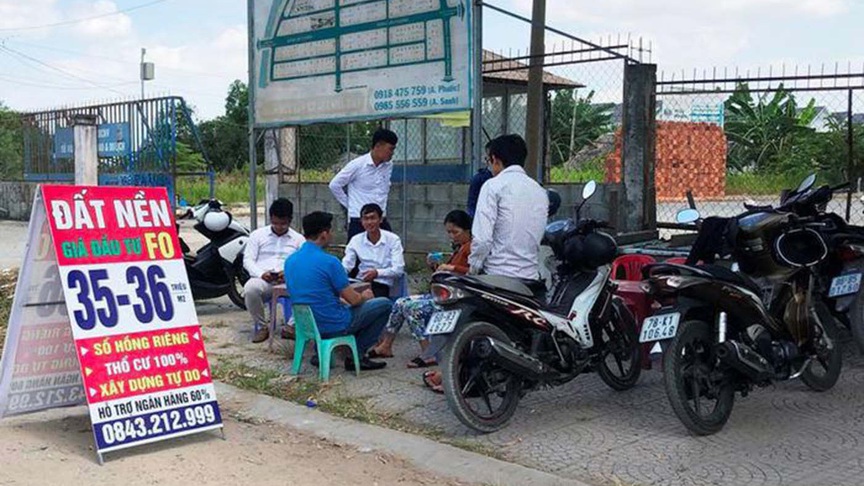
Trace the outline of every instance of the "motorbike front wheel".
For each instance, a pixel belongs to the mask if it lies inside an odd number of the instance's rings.
[[[471,322],[459,328],[448,338],[449,342],[444,351],[442,370],[444,391],[450,409],[463,424],[481,433],[490,433],[502,429],[514,414],[518,404],[522,388],[521,378],[498,366],[489,359],[483,359],[477,356],[478,340],[488,337],[510,344],[511,340],[503,330],[487,322]]]
[[[734,402],[734,389],[729,378],[718,370],[711,332],[711,327],[707,322],[693,320],[682,323],[675,338],[671,342],[664,356],[664,384],[668,398],[675,414],[690,432],[696,435],[708,435],[716,433],[723,428],[731,414]]]
[[[610,320],[601,326],[602,350],[597,370],[599,375],[606,385],[617,391],[622,391],[632,388],[638,380],[641,373],[641,347],[638,340],[635,321],[629,310],[620,301],[614,300]]]
[[[242,265],[242,258],[239,265],[235,263],[235,264],[227,268],[228,277],[229,281],[228,294],[229,299],[237,306],[246,311],[245,298],[245,284],[249,279],[250,277],[248,273]]]

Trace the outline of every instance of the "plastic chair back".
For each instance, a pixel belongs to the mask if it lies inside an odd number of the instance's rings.
[[[617,280],[638,281],[642,280],[642,267],[657,262],[654,258],[648,255],[633,254],[631,255],[623,255],[619,257],[613,262],[612,269],[612,278]]]

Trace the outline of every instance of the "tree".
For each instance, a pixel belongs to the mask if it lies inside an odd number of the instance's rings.
[[[755,99],[746,83],[741,83],[725,104],[726,114],[725,130],[728,142],[728,168],[740,171],[751,170],[755,172],[779,171],[791,169],[803,170],[813,161],[807,159],[810,151],[805,149],[813,146],[813,138],[816,133],[809,126],[817,114],[814,98],[804,107],[799,109],[794,95],[780,85],[779,89],[772,94],[766,93]]]
[[[577,97],[573,89],[557,91],[552,101],[552,110],[550,137],[551,154],[553,166],[564,164],[575,154],[585,147],[590,145],[603,135],[609,133],[613,130],[612,115],[615,105],[611,103],[593,103],[594,90],[584,97]]]
[[[0,179],[6,180],[13,179],[21,179],[23,176],[23,137],[20,118],[18,114],[8,108],[0,101]]]

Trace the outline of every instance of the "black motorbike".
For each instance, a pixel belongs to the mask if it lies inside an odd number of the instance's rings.
[[[823,236],[828,247],[828,255],[818,266],[816,271],[817,287],[816,291],[837,320],[850,330],[860,350],[864,351],[864,299],[859,298],[864,268],[864,228],[848,224],[843,218],[835,213],[826,211],[827,206],[837,192],[848,187],[848,182],[832,187],[824,185],[815,189],[816,175],[811,173],[795,190],[785,193],[777,210],[791,212],[799,216],[813,218],[815,223],[812,227]]]
[[[803,217],[774,209],[752,210],[733,218],[714,218],[703,222],[688,261],[714,262],[716,248],[727,247],[742,271],[734,272],[723,266],[708,264],[698,266],[659,264],[646,267],[645,290],[664,307],[643,322],[639,342],[660,342],[664,352],[664,385],[674,412],[690,432],[699,435],[713,434],[722,429],[731,414],[736,391],[745,397],[754,387],[763,387],[778,381],[799,378],[814,391],[826,391],[835,385],[841,372],[842,360],[835,320],[824,302],[815,292],[818,287],[818,266],[828,257],[829,249],[820,230],[825,227],[817,217]],[[699,217],[698,211],[690,209],[679,213],[678,223],[695,222]]]
[[[617,253],[617,247],[612,237],[600,231],[605,224],[588,219],[577,222],[568,219],[551,223],[547,227],[543,243],[551,247],[559,264],[549,299],[545,282],[484,275],[464,276],[442,273],[434,274],[431,288],[434,299],[443,309],[432,316],[426,329],[429,336],[447,335],[442,360],[443,387],[450,408],[463,424],[480,432],[487,433],[501,429],[514,414],[520,398],[529,390],[565,384],[582,373],[596,371],[607,385],[616,390],[625,390],[634,386],[641,372],[641,355],[632,314],[614,294],[615,287],[610,280],[611,264]],[[589,183],[583,193],[583,200],[591,196],[595,186]]]
[[[230,213],[222,209],[221,202],[214,200],[204,201],[187,211],[185,217],[197,221],[193,228],[207,238],[209,242],[199,249],[194,254],[182,238],[180,239],[185,264],[194,300],[212,299],[227,295],[234,304],[245,310],[244,287],[249,278],[248,272],[243,268],[243,251],[250,234],[249,230],[233,219]]]

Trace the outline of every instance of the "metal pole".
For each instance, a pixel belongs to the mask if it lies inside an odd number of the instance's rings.
[[[142,47],[141,50],[140,72],[141,90],[141,99],[143,100],[145,97],[144,82],[145,84],[144,66],[146,50],[147,49]]]
[[[255,128],[254,129],[255,117],[255,42],[254,19],[254,11],[253,0],[247,0],[247,19],[249,36],[248,41],[248,83],[247,87],[249,104],[247,108],[248,116],[248,139],[250,184],[250,226],[252,230],[257,229],[257,203],[256,170],[257,158]]]
[[[472,35],[473,51],[474,56],[473,101],[471,128],[471,157],[469,179],[481,167],[483,156],[482,119],[483,97],[483,68],[482,21],[483,3],[478,0],[473,3]]]
[[[853,89],[848,89],[847,112],[847,132],[848,154],[847,180],[852,181],[854,167],[853,122]],[[852,191],[850,188],[847,192],[846,211],[846,221],[849,222],[851,217]]]
[[[543,118],[544,104],[543,69],[545,46],[545,26],[546,0],[533,0],[530,53],[531,57],[529,65],[526,128],[526,140],[528,151],[525,169],[529,176],[541,179],[539,170],[542,166],[543,148]]]

